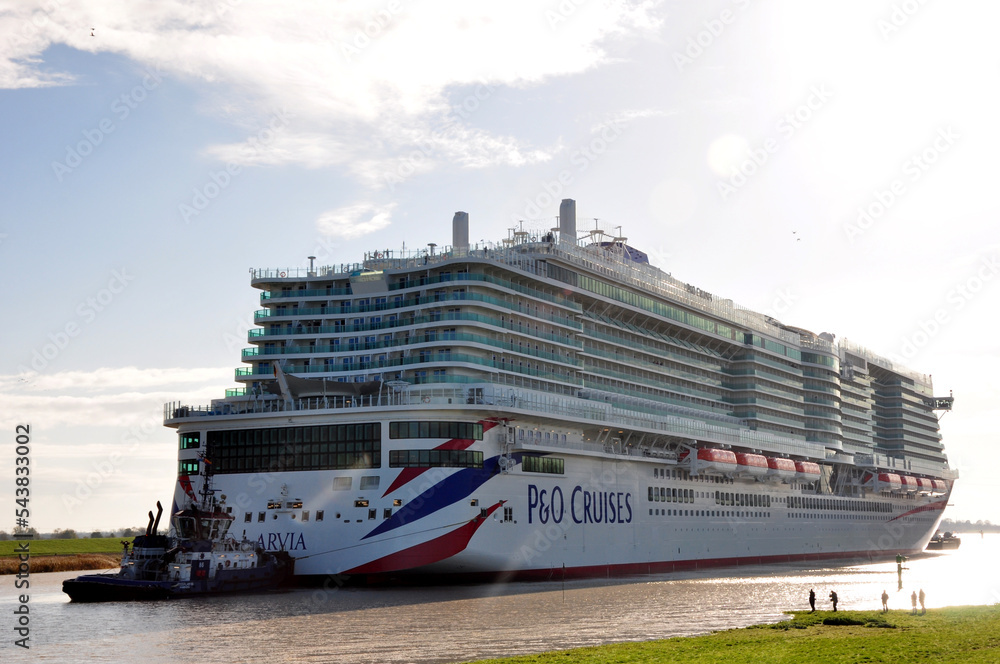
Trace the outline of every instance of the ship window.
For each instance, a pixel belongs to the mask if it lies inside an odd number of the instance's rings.
[[[354,502],[354,506],[357,507],[368,507],[369,505],[369,501],[364,499],[360,499],[362,500],[357,500]]]
[[[252,513],[250,512],[246,512],[245,515],[244,520],[247,524],[248,523],[252,521]]]
[[[352,477],[335,477],[333,481],[333,491],[350,490],[352,483]]]
[[[393,506],[397,506],[397,507],[402,505],[402,500],[400,499],[394,499],[393,502]]]
[[[528,455],[524,455],[522,459],[522,467],[525,472],[532,472],[556,474],[564,474],[565,470],[565,461],[561,458],[544,456]]]
[[[264,522],[265,520],[265,512],[258,512],[258,516],[257,521],[260,522]]]
[[[192,461],[180,461],[179,466],[179,475],[199,475],[199,463],[196,459]]]
[[[379,486],[379,482],[380,478],[376,475],[377,476],[362,476],[360,483],[360,490],[368,490],[377,489]]]
[[[483,440],[483,425],[479,423],[438,421],[440,422],[390,422],[390,439],[421,438],[445,438]]]
[[[309,517],[310,515],[309,511],[303,511],[302,514],[301,519],[304,523],[305,522],[309,521]]]
[[[368,515],[368,519],[370,520],[374,520],[376,518],[376,514],[377,510],[375,509],[369,509]]]
[[[281,501],[271,500],[268,503],[267,508],[270,509],[281,509],[282,505]]]
[[[387,519],[391,518],[392,514],[392,509],[390,508],[384,508],[383,513],[383,519]]]
[[[389,455],[389,466],[395,468],[419,467],[483,468],[483,455],[482,451],[459,450],[422,449],[414,450],[390,450]]]
[[[180,449],[196,449],[200,447],[200,434],[197,433],[180,434]]]
[[[318,523],[318,521],[323,521],[324,519],[324,510],[317,510],[316,513],[315,519]]]
[[[478,506],[479,502],[478,499],[473,499],[470,501],[470,505],[474,507],[477,506]]]

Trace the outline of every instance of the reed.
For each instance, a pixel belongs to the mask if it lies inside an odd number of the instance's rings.
[[[104,554],[76,554],[78,555],[30,556],[30,573],[36,573],[87,570],[117,569],[121,560],[120,556]],[[2,557],[0,561],[0,575],[18,573],[20,561],[15,557]]]

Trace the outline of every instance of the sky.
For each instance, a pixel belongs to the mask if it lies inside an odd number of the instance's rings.
[[[155,502],[171,498],[176,469],[176,433],[162,426],[163,403],[206,404],[231,387],[259,299],[249,282],[249,269],[298,267],[356,262],[368,251],[450,244],[453,212],[470,213],[470,241],[503,239],[512,227],[551,228],[563,197],[577,200],[578,228],[616,228],[672,276],[794,326],[835,334],[933,377],[936,395],[955,394],[955,409],[941,419],[946,451],[961,475],[946,517],[1000,522],[1000,504],[995,500],[997,376],[1000,372],[1000,240],[996,231],[1000,138],[1000,50],[997,3],[734,1],[692,3],[624,0],[315,2],[70,0],[0,2],[0,264],[7,303],[0,368],[0,500],[14,503],[16,427],[30,427],[30,524],[42,532],[143,526]]]

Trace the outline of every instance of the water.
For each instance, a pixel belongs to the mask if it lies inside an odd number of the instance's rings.
[[[911,592],[923,588],[929,607],[994,604],[1000,601],[1000,574],[994,566],[1000,549],[1000,535],[964,535],[961,549],[924,555],[908,562],[900,591],[894,561],[844,567],[795,564],[713,570],[709,579],[694,573],[646,576],[626,579],[424,588],[306,589],[267,594],[192,599],[155,603],[70,604],[61,590],[61,581],[80,573],[39,574],[31,576],[31,651],[11,647],[13,577],[0,577],[0,628],[5,636],[0,645],[3,661],[62,662],[139,662],[143,664],[249,662],[457,662],[620,641],[637,641],[695,634],[784,619],[783,610],[806,609],[809,588],[816,589],[818,609],[829,609],[828,591],[837,590],[841,609],[879,609],[882,590],[890,592],[889,608],[909,610]]]

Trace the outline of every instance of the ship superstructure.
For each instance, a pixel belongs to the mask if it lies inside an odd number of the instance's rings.
[[[295,574],[378,576],[405,574],[535,576],[645,572],[733,562],[885,555],[922,550],[941,519],[956,473],[947,466],[935,411],[951,409],[952,397],[934,397],[931,378],[895,364],[853,343],[791,327],[685,283],[655,267],[619,233],[577,232],[574,200],[560,206],[559,227],[536,232],[516,228],[499,244],[469,246],[467,213],[455,213],[452,247],[414,252],[372,251],[354,265],[252,271],[252,286],[261,289],[261,301],[236,380],[244,384],[207,406],[166,405],[164,423],[179,430],[178,505],[195,495],[208,463],[240,530],[266,550],[286,550],[296,559]]]

